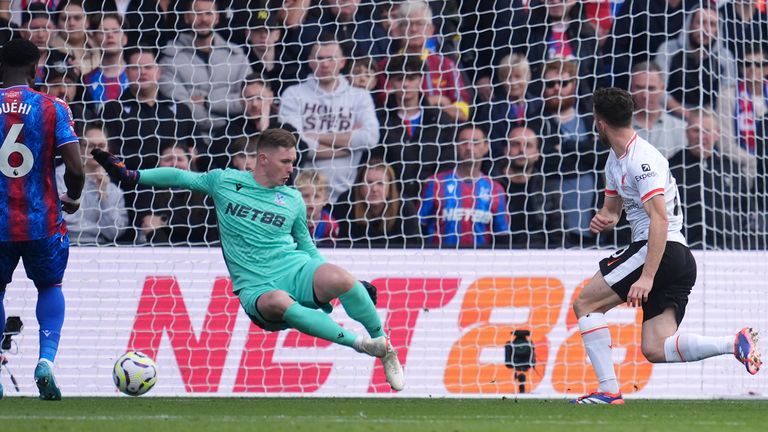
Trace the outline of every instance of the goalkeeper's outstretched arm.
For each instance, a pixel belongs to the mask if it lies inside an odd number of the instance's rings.
[[[129,188],[134,187],[138,184],[163,188],[182,188],[207,193],[208,189],[203,179],[206,174],[198,173],[194,173],[189,171],[166,167],[141,170],[129,170],[121,160],[117,157],[108,152],[103,151],[99,149],[94,149],[91,153],[96,161],[105,169],[111,179],[125,188]]]

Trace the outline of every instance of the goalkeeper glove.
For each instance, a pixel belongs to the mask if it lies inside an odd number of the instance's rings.
[[[367,281],[360,281],[366,290],[370,297],[374,305],[378,304],[377,303],[377,289],[374,285]]]
[[[125,163],[116,156],[108,152],[99,149],[95,149],[90,152],[93,157],[105,170],[112,181],[119,184],[125,188],[130,188],[134,187],[138,184],[140,173],[138,170],[130,170],[126,168]]]

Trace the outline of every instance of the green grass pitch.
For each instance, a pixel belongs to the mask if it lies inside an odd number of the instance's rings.
[[[725,431],[729,430],[768,431],[768,401],[708,401],[628,400],[625,406],[573,406],[562,400],[438,399],[211,398],[66,398],[61,402],[43,402],[35,399],[14,397],[0,400],[0,431],[97,431],[118,432],[181,431],[185,432],[206,431],[287,431],[291,432],[312,431],[420,431],[501,431],[508,432],[531,431],[564,431],[568,432],[613,430],[619,432],[650,431],[685,432]]]

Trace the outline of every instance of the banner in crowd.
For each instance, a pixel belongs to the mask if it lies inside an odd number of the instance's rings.
[[[291,331],[270,334],[253,325],[241,309],[219,250],[203,248],[73,248],[64,284],[67,313],[56,370],[64,395],[115,395],[111,372],[115,359],[127,350],[140,350],[157,360],[160,381],[149,395],[253,396],[257,395],[458,397],[531,395],[539,397],[563,398],[593,390],[597,384],[584,350],[571,304],[608,251],[323,250],[327,259],[348,269],[358,278],[372,281],[379,289],[377,308],[403,363],[407,380],[406,390],[397,394],[388,389],[380,362],[352,350]],[[645,360],[640,349],[642,312],[622,305],[607,315],[613,338],[614,357],[620,385],[626,397],[736,397],[768,395],[768,374],[750,375],[731,355],[692,364],[652,365]],[[699,275],[680,331],[711,335],[730,335],[747,325],[768,332],[767,253],[696,252]],[[25,326],[5,355],[22,391],[15,393],[5,370],[0,377],[8,395],[34,395],[33,371],[37,358],[36,290],[19,267],[6,293],[6,315],[20,316]],[[514,369],[504,350],[517,330],[529,330],[535,363],[529,370]],[[347,327],[362,333],[364,328],[349,318],[337,303],[332,317]]]

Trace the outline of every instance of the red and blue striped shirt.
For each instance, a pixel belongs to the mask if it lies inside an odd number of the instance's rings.
[[[339,227],[338,223],[331,215],[327,209],[322,209],[319,220],[316,224],[309,220],[308,226],[310,234],[315,241],[321,241],[335,239],[338,237]]]
[[[510,229],[509,217],[503,188],[499,183],[484,175],[477,179],[464,179],[457,176],[454,170],[440,172],[428,179],[423,191],[419,215],[429,243],[447,246],[491,246],[494,234],[508,234]]]
[[[77,142],[71,111],[65,101],[33,90],[25,85],[0,89],[0,241],[26,241],[46,238],[65,229],[62,220],[61,208],[56,186],[54,158],[57,148],[68,143]]]

